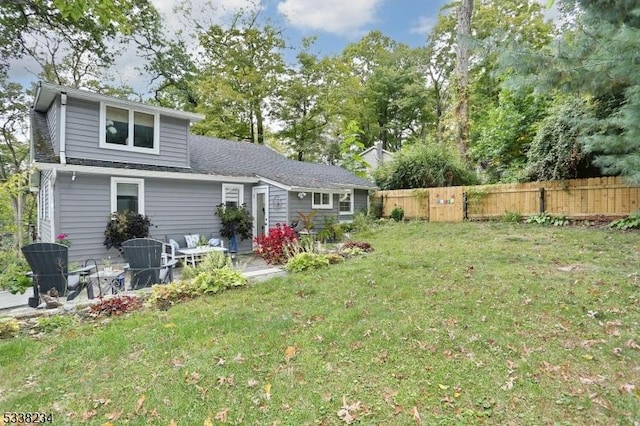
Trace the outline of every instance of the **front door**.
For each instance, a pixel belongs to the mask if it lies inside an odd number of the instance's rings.
[[[253,237],[257,237],[268,232],[269,217],[268,206],[268,186],[259,186],[253,188],[252,197]]]

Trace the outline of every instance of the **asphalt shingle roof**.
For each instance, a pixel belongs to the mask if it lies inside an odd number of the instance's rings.
[[[266,146],[245,142],[238,142],[196,135],[191,135],[190,154],[191,168],[170,167],[101,160],[103,161],[78,158],[67,158],[67,164],[101,167],[177,172],[182,173],[197,173],[228,176],[247,177],[262,177],[290,187],[329,189],[344,189],[350,187],[358,187],[375,189],[375,185],[371,182],[356,176],[341,167],[315,163],[301,162],[288,159]],[[36,162],[47,163],[59,163],[59,157],[55,155],[51,138],[48,129],[46,114],[32,110],[32,121],[34,129],[34,154]]]
[[[257,176],[266,178],[291,187],[297,187],[327,189],[337,189],[353,186],[371,188],[376,188],[372,182],[359,178],[341,167],[315,163],[302,162],[288,159],[266,146],[245,142],[239,142],[207,137],[192,134],[191,141],[191,167],[203,173],[211,173],[229,175]]]

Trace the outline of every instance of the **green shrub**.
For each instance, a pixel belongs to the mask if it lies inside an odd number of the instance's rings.
[[[518,223],[522,221],[522,216],[521,214],[517,212],[513,212],[505,211],[502,215],[500,220],[503,222],[510,223]]]
[[[374,250],[370,243],[362,241],[347,241],[342,247],[343,250],[354,248],[356,248],[360,249],[364,252],[370,252],[374,251]]]
[[[335,243],[341,240],[344,234],[344,231],[341,225],[338,221],[336,217],[332,216],[324,216],[324,226],[322,230],[318,233],[318,239],[323,242]]]
[[[396,221],[397,222],[402,221],[404,217],[404,212],[403,208],[399,207],[395,207],[392,211],[390,217],[392,219]]]
[[[362,248],[358,247],[346,247],[348,248],[343,247],[339,252],[340,255],[346,258],[351,257],[358,256],[364,254],[365,252]]]
[[[528,217],[525,222],[528,224],[532,224],[547,225],[551,223],[552,219],[550,215],[546,213],[538,213],[540,214],[533,215]]]
[[[625,230],[630,229],[640,229],[640,210],[624,218],[615,220],[609,223],[606,227],[613,229]]]
[[[76,325],[78,321],[77,317],[72,315],[53,315],[49,316],[42,316],[37,319],[37,327],[40,331],[47,332],[52,332],[61,329],[65,329],[70,328]]]
[[[24,274],[30,270],[26,261],[21,254],[13,250],[9,250],[0,252],[0,280],[0,288],[8,291],[13,294],[23,294],[28,288],[32,287],[32,280]]]
[[[344,257],[337,253],[328,253],[324,255],[327,260],[328,260],[329,264],[336,264],[344,262]]]
[[[172,282],[166,285],[155,285],[152,287],[151,294],[145,304],[146,306],[163,310],[167,309],[173,305],[182,301],[189,300],[197,297],[201,294],[199,290],[192,280],[181,280]]]
[[[364,212],[356,212],[354,216],[353,220],[351,224],[351,232],[364,232],[370,230],[374,223],[373,216],[368,215]]]
[[[248,284],[248,280],[239,272],[229,267],[220,268],[202,272],[193,280],[193,285],[203,294],[214,294],[226,289],[243,286]]]
[[[5,319],[0,319],[0,339],[12,338],[19,332],[20,328],[20,324],[16,319],[12,318],[7,318]]]
[[[127,210],[125,211],[112,213],[107,224],[104,234],[105,235],[104,244],[108,250],[113,247],[122,252],[121,246],[123,242],[133,238],[145,238],[149,236],[149,230],[152,225],[149,218],[136,212]]]
[[[288,260],[284,267],[284,269],[290,272],[301,272],[308,269],[315,269],[328,266],[329,265],[329,261],[326,256],[316,253],[304,252],[297,254]]]

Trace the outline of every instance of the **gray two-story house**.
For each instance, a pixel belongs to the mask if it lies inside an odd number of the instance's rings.
[[[119,254],[114,250],[108,252],[103,244],[105,228],[112,212],[128,209],[147,215],[152,222],[151,236],[163,240],[165,235],[207,229],[215,235],[220,229],[220,223],[214,212],[218,204],[225,203],[246,204],[254,219],[253,236],[260,235],[278,223],[288,224],[299,218],[297,212],[318,211],[313,222],[320,229],[325,216],[333,216],[340,221],[350,221],[355,212],[368,209],[368,192],[376,188],[374,184],[336,166],[293,161],[265,146],[193,135],[190,131],[190,124],[204,118],[199,115],[115,98],[82,90],[40,83],[32,107],[31,163],[33,167],[32,190],[37,191],[38,207],[37,235],[41,242],[55,241],[57,235],[64,233],[71,242],[69,253],[71,259],[77,261],[90,258],[99,260]],[[251,240],[240,243],[239,251],[251,251]]]

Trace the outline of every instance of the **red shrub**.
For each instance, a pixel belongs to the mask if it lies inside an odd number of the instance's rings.
[[[100,302],[90,307],[89,314],[94,317],[119,315],[139,309],[143,306],[141,302],[136,296],[123,295],[119,295],[108,299],[100,298]]]
[[[293,229],[290,226],[281,224],[276,224],[276,227],[269,229],[268,235],[264,234],[253,239],[257,246],[255,252],[263,258],[268,264],[281,264],[287,261],[284,251],[286,245],[298,239],[297,235]]]

